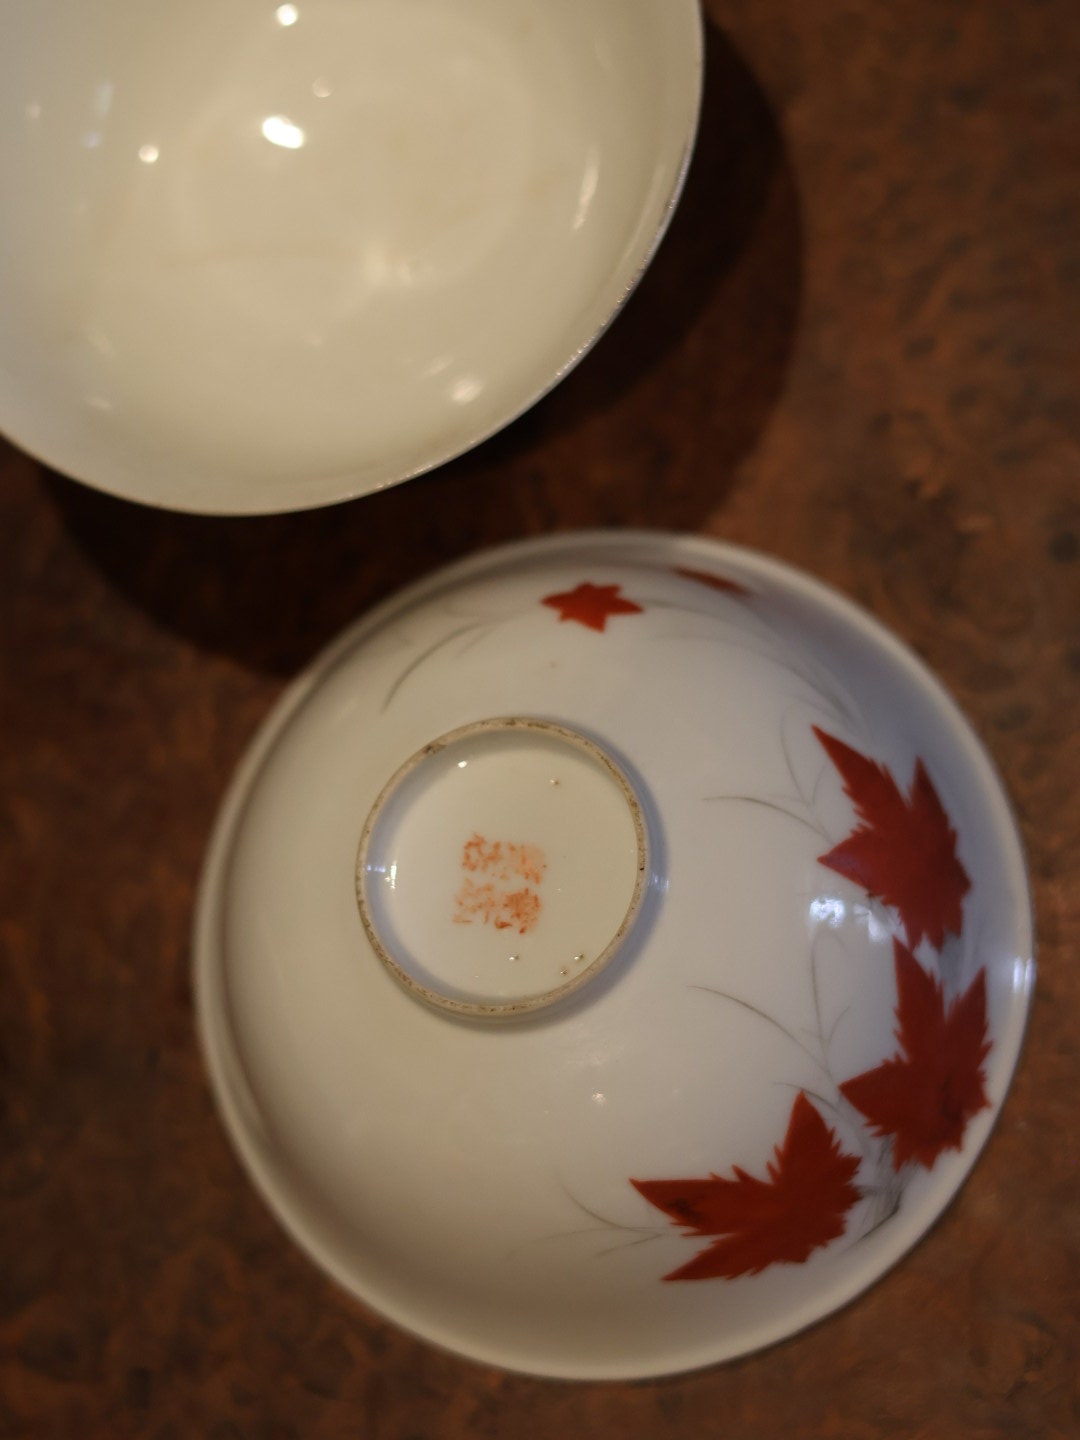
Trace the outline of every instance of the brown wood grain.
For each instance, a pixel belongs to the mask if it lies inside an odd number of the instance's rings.
[[[1073,0],[911,0],[905,7],[862,0],[712,0],[707,101],[699,152],[675,226],[645,282],[605,340],[555,393],[502,435],[439,473],[345,507],[302,516],[228,521],[164,515],[100,496],[0,448],[0,967],[0,1435],[68,1440],[310,1440],[592,1435],[700,1440],[1080,1436],[1080,193],[1080,11]],[[288,678],[351,617],[410,578],[485,543],[582,525],[673,527],[726,536],[794,561],[862,602],[927,658],[963,705],[1007,780],[1029,852],[1040,937],[1038,994],[1015,1086],[987,1150],[959,1197],[929,1236],[868,1295],[798,1338],[735,1364],[656,1383],[567,1385],[498,1374],[441,1354],[387,1326],[333,1289],[287,1242],[239,1172],[214,1114],[194,1038],[189,975],[190,912],[207,833],[233,764]]]

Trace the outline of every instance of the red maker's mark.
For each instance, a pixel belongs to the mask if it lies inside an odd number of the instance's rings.
[[[540,847],[530,843],[490,840],[475,831],[462,848],[461,867],[464,873],[462,883],[454,898],[454,922],[460,924],[491,924],[497,929],[514,929],[523,935],[533,930],[539,921],[542,907],[540,896],[532,886],[539,887],[546,869],[546,860]]]

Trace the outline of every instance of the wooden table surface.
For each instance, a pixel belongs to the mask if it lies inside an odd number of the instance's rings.
[[[1080,1436],[1080,342],[1080,13],[1074,0],[818,0],[716,0],[710,6],[707,94],[700,145],[683,206],[652,270],[609,336],[554,394],[502,435],[437,474],[341,508],[292,517],[228,520],[170,516],[106,498],[0,448],[0,569],[3,683],[0,1064],[0,1436],[124,1440],[508,1437],[834,1438]],[[247,1184],[217,1122],[195,1042],[188,954],[193,897],[207,834],[233,765],[288,679],[345,623],[406,580],[491,541],[591,525],[666,527],[713,534],[767,550],[834,584],[895,629],[943,676],[995,758],[1018,810],[1033,877],[1040,942],[1038,993],[1016,1081],[989,1146],[957,1200],[923,1243],[866,1296],[798,1338],[736,1363],[655,1383],[570,1385],[507,1375],[439,1354],[346,1299],[293,1249]]]

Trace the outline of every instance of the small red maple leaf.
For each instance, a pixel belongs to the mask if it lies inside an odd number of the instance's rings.
[[[909,943],[914,949],[925,934],[935,948],[940,949],[947,933],[960,934],[962,923],[962,900],[972,884],[957,855],[957,837],[921,759],[917,761],[909,800],[905,799],[888,769],[815,726],[814,732],[842,777],[844,793],[851,799],[861,823],[851,835],[818,860],[848,878],[899,912]]]
[[[945,1008],[942,985],[922,967],[900,940],[894,940],[899,1054],[839,1086],[844,1096],[865,1116],[876,1136],[893,1136],[893,1166],[896,1171],[909,1159],[930,1169],[944,1149],[960,1150],[968,1121],[988,1105],[983,1064],[991,1048],[987,1032],[985,971],[981,969],[968,989]]]
[[[674,573],[680,576],[697,582],[724,593],[728,593],[740,596],[748,596],[752,593],[738,582],[709,572],[685,567],[676,567]]]
[[[861,1196],[853,1183],[860,1160],[843,1152],[836,1136],[801,1090],[793,1105],[784,1142],[775,1149],[775,1163],[767,1162],[768,1180],[759,1179],[734,1166],[734,1180],[712,1175],[704,1179],[630,1182],[648,1201],[695,1235],[721,1237],[687,1263],[664,1277],[667,1281],[733,1277],[758,1273],[774,1263],[802,1263],[816,1250],[844,1234],[847,1213]]]
[[[579,584],[574,590],[551,595],[543,598],[542,603],[559,611],[560,622],[575,621],[591,629],[601,632],[605,630],[608,618],[612,615],[642,613],[642,607],[620,595],[621,586],[617,584],[607,585],[596,585],[586,581]]]

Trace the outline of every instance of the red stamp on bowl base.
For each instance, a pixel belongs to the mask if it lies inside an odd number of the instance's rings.
[[[476,831],[463,845],[461,864],[464,875],[462,884],[454,898],[454,924],[493,924],[496,929],[513,929],[523,936],[535,928],[541,916],[542,903],[538,891],[547,867],[543,851],[536,844],[500,840],[490,841]]]

